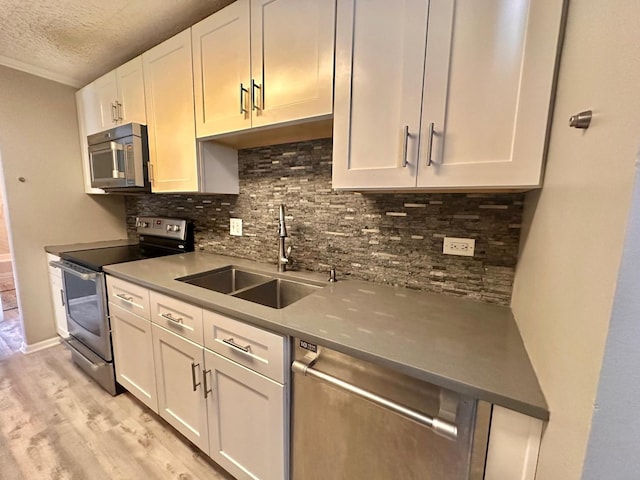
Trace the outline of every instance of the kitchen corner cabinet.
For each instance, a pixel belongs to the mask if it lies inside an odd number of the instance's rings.
[[[198,175],[195,136],[192,60],[190,30],[188,29],[142,54],[148,127],[150,167],[150,179],[153,192],[183,192],[198,191]]]
[[[59,269],[49,265],[49,261],[59,261],[61,257],[47,253],[46,256],[48,266],[50,290],[55,324],[57,334],[63,338],[67,338],[69,336],[67,328],[65,302],[63,292],[63,285],[62,274]]]
[[[118,125],[133,122],[147,125],[142,60],[139,56],[95,80],[94,84],[99,108],[100,120],[100,131],[109,129]],[[87,132],[90,134],[95,132]]]
[[[531,189],[541,185],[545,149],[563,10],[563,0],[540,2],[531,0],[514,3],[508,0],[455,0],[408,1],[398,5],[380,0],[338,0],[336,20],[336,69],[334,125],[333,183],[335,189],[372,190],[396,189],[407,190]]]
[[[196,127],[197,137],[201,138],[246,129],[331,115],[333,99],[333,62],[335,1],[322,0],[239,0],[192,27],[195,82]]]

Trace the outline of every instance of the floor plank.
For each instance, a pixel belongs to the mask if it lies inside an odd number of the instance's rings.
[[[227,480],[232,478],[196,447],[184,439],[159,417],[127,393],[112,397],[94,383],[72,364],[69,353],[61,345],[29,355],[16,354],[0,360],[0,478],[13,480],[32,479],[66,480],[163,479],[196,480],[200,479]]]

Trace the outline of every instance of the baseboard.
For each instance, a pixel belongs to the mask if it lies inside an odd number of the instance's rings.
[[[60,344],[60,337],[56,335],[56,337],[29,345],[28,345],[23,342],[20,351],[24,354],[29,354],[52,347]]]

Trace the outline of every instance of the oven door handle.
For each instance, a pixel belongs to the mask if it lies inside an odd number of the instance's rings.
[[[83,280],[88,281],[95,280],[98,274],[94,272],[90,273],[84,273],[76,270],[69,267],[64,263],[59,261],[50,261],[49,264],[50,266],[61,269],[63,271],[79,277]]]

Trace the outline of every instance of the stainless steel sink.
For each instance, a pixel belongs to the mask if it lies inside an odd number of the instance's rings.
[[[176,280],[187,283],[218,292],[227,294],[269,281],[271,277],[238,269],[237,267],[230,265],[218,269],[176,279]]]
[[[226,294],[255,303],[277,309],[283,308],[318,290],[324,286],[310,283],[279,278],[272,275],[250,272],[233,265],[229,265],[217,269],[175,279],[177,280],[214,291]]]
[[[266,283],[237,292],[232,296],[273,308],[278,309],[283,308],[320,289],[322,287],[310,284],[291,281],[277,278]]]

